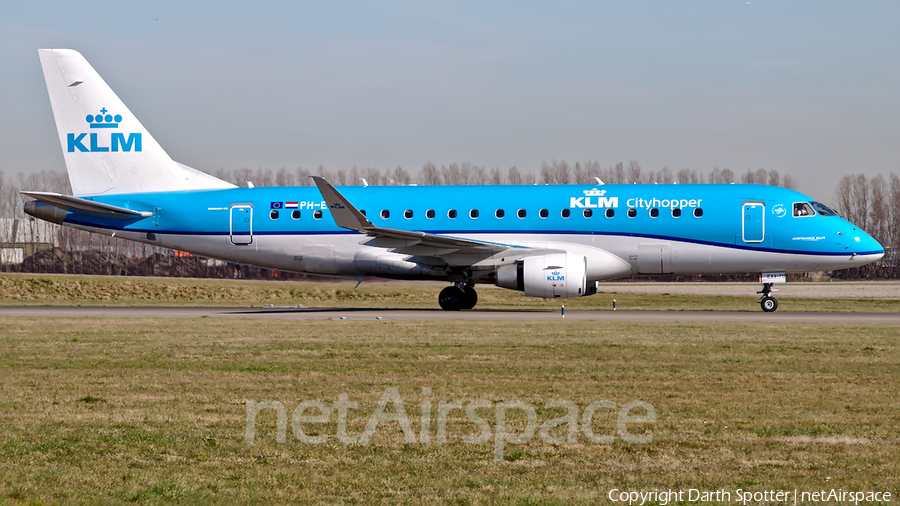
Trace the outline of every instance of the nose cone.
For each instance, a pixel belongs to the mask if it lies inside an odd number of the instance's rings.
[[[884,249],[880,243],[868,234],[857,228],[853,232],[851,236],[850,250],[852,255],[852,262],[856,265],[863,265],[880,260],[884,255]]]

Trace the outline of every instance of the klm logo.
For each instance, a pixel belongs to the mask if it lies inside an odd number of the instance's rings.
[[[618,207],[618,197],[605,197],[606,190],[592,189],[583,191],[584,196],[580,197],[570,197],[570,208],[614,208]]]
[[[562,272],[558,271],[552,271],[550,275],[547,275],[547,281],[563,281],[565,280],[565,276],[560,273]]]
[[[110,145],[103,146],[98,133],[83,133],[77,134],[67,133],[67,152],[141,152],[142,148],[142,133],[132,133],[126,134],[118,132],[110,132]],[[98,115],[89,115],[85,117],[90,129],[117,129],[122,119],[121,115],[115,115],[107,114],[107,109],[103,108]]]

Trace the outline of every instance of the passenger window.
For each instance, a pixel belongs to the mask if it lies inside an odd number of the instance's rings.
[[[297,220],[301,217],[301,212],[298,210],[293,210],[291,214],[292,219]]]
[[[679,208],[673,208],[672,211],[672,216],[676,218],[681,216],[681,209]]]
[[[803,202],[793,203],[793,217],[801,217],[812,216],[815,214],[812,207],[807,203]]]
[[[607,208],[605,212],[606,217],[609,218],[613,218],[615,214],[615,210],[611,208]]]
[[[435,216],[436,215],[434,210],[432,209],[428,209],[426,212],[426,218],[431,219],[433,219]]]
[[[315,211],[314,212],[314,219],[318,220],[321,219],[323,214],[321,210],[317,210]]]
[[[658,217],[659,215],[659,209],[657,208],[652,208],[650,211],[650,216],[654,218]]]
[[[539,216],[542,218],[547,218],[549,214],[548,210],[546,209],[541,209],[539,212]]]
[[[278,219],[279,217],[279,211],[277,210],[274,210],[270,211],[270,218],[274,220]]]
[[[517,212],[517,216],[520,218],[525,218],[527,214],[525,209],[519,209]]]
[[[570,209],[562,209],[561,214],[562,217],[565,218],[569,218],[571,213]]]
[[[390,211],[388,210],[382,210],[381,213],[381,218],[386,219],[388,219],[390,215]]]
[[[404,215],[406,219],[409,219],[413,217],[413,211],[408,209],[409,210],[405,210]]]
[[[592,217],[592,210],[590,209],[584,209],[583,211],[583,215],[585,218],[589,218]]]
[[[695,208],[693,212],[694,217],[696,217],[698,218],[703,216],[703,209],[701,208]]]
[[[636,209],[634,208],[629,208],[627,212],[627,216],[630,218],[632,218],[636,217]]]
[[[469,214],[472,219],[478,218],[479,214],[479,211],[476,209],[471,209]]]
[[[447,216],[451,219],[455,219],[457,216],[457,211],[454,209],[450,209],[448,212]]]
[[[495,212],[495,217],[498,218],[503,218],[505,215],[505,211],[502,209],[497,209]]]

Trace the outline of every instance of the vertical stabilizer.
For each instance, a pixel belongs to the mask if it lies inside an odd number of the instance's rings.
[[[39,49],[39,55],[72,189],[75,195],[88,195],[233,188],[234,185],[173,161],[81,54],[70,49]]]

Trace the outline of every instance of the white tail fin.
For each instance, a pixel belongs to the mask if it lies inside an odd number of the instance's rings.
[[[72,188],[74,195],[88,195],[233,188],[234,185],[173,161],[81,54],[70,49],[39,49],[39,55]]]

